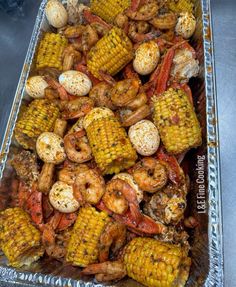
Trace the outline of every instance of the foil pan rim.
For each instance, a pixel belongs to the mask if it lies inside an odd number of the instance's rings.
[[[209,273],[203,286],[223,286],[223,241],[221,191],[220,174],[219,140],[216,91],[214,65],[214,50],[212,36],[212,29],[210,0],[201,0],[202,10],[203,31],[204,45],[205,74],[206,96],[207,122],[207,138],[208,144],[207,148],[208,154],[208,174],[209,184],[208,188],[209,198],[209,225],[208,229],[209,243]],[[43,0],[40,6],[26,57],[13,103],[2,144],[0,147],[0,180],[5,166],[14,129],[24,92],[25,83],[30,71],[30,63],[32,62],[37,43],[37,39],[40,33],[42,21],[44,14],[44,10],[47,0]],[[12,268],[0,266],[0,286],[1,282],[12,284],[16,285],[28,284],[36,286],[40,285],[49,286],[93,287],[92,286],[102,287],[103,285],[90,282],[86,282],[44,274],[18,271]]]

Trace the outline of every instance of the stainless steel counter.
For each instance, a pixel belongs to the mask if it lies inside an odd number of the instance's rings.
[[[236,262],[236,207],[236,178],[235,174],[236,170],[236,129],[234,129],[234,122],[236,125],[236,95],[234,95],[236,88],[236,68],[235,64],[236,60],[236,31],[235,33],[236,21],[235,13],[236,9],[236,0],[212,0],[213,23],[215,47],[216,73],[220,134],[221,160],[222,194],[223,200],[224,245],[225,279],[225,287],[236,287],[236,274],[235,270]],[[25,0],[25,4],[23,8],[23,15],[18,17],[7,15],[0,11],[0,99],[2,104],[0,106],[0,143],[4,133],[4,129],[11,106],[20,73],[26,53],[33,27],[34,21],[40,1],[38,0]],[[7,286],[6,283],[0,283],[0,286]]]

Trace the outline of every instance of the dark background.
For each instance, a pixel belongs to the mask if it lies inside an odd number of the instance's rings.
[[[223,205],[224,255],[225,275],[225,287],[236,287],[236,185],[236,130],[234,126],[236,122],[236,34],[235,30],[236,26],[236,0],[211,0],[213,19],[213,26],[215,49],[216,73],[220,137],[221,172]],[[0,141],[2,139],[16,88],[26,53],[33,28],[40,0],[26,0],[20,15],[8,15],[0,11],[0,98],[1,102],[0,107]],[[7,286],[4,284],[0,286]]]

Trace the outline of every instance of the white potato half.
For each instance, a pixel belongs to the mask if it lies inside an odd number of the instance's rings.
[[[67,23],[68,17],[67,11],[66,10],[60,1],[54,0],[49,0],[46,6],[45,13],[46,13],[46,17],[50,25],[51,25],[56,28],[60,28],[64,27]]]
[[[159,146],[160,142],[160,137],[158,131],[156,127],[151,121],[147,120],[142,120],[130,127],[128,134],[131,142],[138,153],[144,156],[149,156],[154,154],[157,150]]]
[[[133,61],[133,65],[134,69],[138,74],[143,75],[147,75],[151,73],[156,67],[160,59],[160,53],[158,45],[153,41],[149,41],[151,42],[146,42],[140,45],[137,49],[135,53],[135,57]]]
[[[29,96],[33,98],[43,98],[45,94],[44,93],[45,88],[49,87],[48,86],[47,82],[44,80],[42,76],[33,76],[29,78],[28,79],[26,85],[26,91]]]
[[[52,206],[57,210],[64,213],[68,213],[75,212],[79,207],[80,206],[78,201],[74,198],[73,191],[73,187],[61,181],[56,181],[58,182],[55,182],[51,189],[49,193],[49,200]]]
[[[123,172],[125,173],[120,173],[114,176],[113,179],[118,179],[122,180],[126,182],[136,191],[137,199],[139,203],[143,200],[143,192],[139,187],[135,181],[133,177],[133,176],[128,173],[127,173]]]
[[[64,147],[64,142],[62,138],[56,134],[52,132],[43,132],[38,138],[36,144],[36,150],[40,159],[47,163],[59,164],[63,162],[66,158],[66,155]]]
[[[72,70],[70,70],[63,73],[59,76],[59,81],[61,85],[65,88],[67,92],[73,95],[78,96],[83,96],[87,95],[92,87],[92,85],[91,81],[88,77],[88,76],[81,72]]]

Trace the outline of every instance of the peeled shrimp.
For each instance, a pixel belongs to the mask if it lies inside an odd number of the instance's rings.
[[[153,193],[161,189],[165,186],[167,182],[168,176],[166,169],[159,161],[153,158],[149,157],[145,157],[134,167],[133,172],[133,176],[135,180],[141,189],[148,192]]]
[[[116,178],[107,183],[106,188],[106,190],[102,199],[107,208],[113,212],[117,214],[124,214],[130,207],[130,210],[133,216],[135,222],[139,222],[141,217],[141,213],[140,211],[136,193],[134,189],[126,182],[120,179]]]
[[[109,108],[113,110],[115,109],[115,107],[112,102],[110,96],[111,85],[105,82],[101,82],[96,85],[90,90],[89,97],[93,100],[94,100],[96,106],[101,107],[105,107]]]
[[[124,127],[128,127],[149,116],[151,112],[150,107],[146,104],[133,111],[130,109],[126,109],[120,110],[120,118],[121,122]]]
[[[99,246],[99,261],[102,262],[107,261],[109,257],[109,250],[111,249],[113,254],[114,254],[122,247],[123,247],[126,241],[126,229],[125,225],[122,224],[115,221],[112,221],[107,224],[104,231],[103,232],[100,237]]]
[[[78,174],[85,171],[89,170],[89,167],[85,164],[69,163],[59,171],[58,176],[58,180],[66,183],[70,185],[73,185]]]
[[[62,113],[62,117],[67,120],[68,119],[74,119],[85,116],[88,112],[90,112],[94,105],[94,103],[92,99],[87,97],[82,97],[82,96],[70,101],[62,101],[61,103]]]
[[[86,131],[82,130],[71,134],[67,134],[64,138],[65,151],[69,159],[74,162],[79,163],[83,163],[90,160],[92,157],[92,152],[87,139],[85,136],[85,132]]]
[[[132,9],[132,5],[126,12],[126,15],[133,20],[139,20],[146,21],[150,20],[157,14],[159,6],[158,8],[158,6],[157,1],[151,0],[147,0],[146,3],[139,8],[138,6],[137,9]]]
[[[161,14],[157,16],[148,22],[151,24],[157,29],[173,29],[175,26],[177,22],[177,18],[175,14],[172,12],[168,12],[170,13]]]
[[[99,173],[98,171],[94,169],[90,169],[90,170],[85,171],[78,174],[75,181],[74,188],[74,195],[77,200],[83,203],[86,202],[92,204],[96,204],[99,202],[105,191],[105,182],[103,178]]]
[[[126,276],[126,270],[124,265],[122,261],[116,261],[110,262],[112,261],[107,261],[102,263],[92,264],[86,267],[82,272],[82,274],[86,275],[90,275],[95,274],[95,277],[97,281],[102,282],[107,282],[109,281],[121,279]]]
[[[113,104],[116,106],[121,107],[133,100],[136,96],[139,90],[140,84],[139,80],[135,79],[126,79],[116,83],[110,92],[110,96]]]

